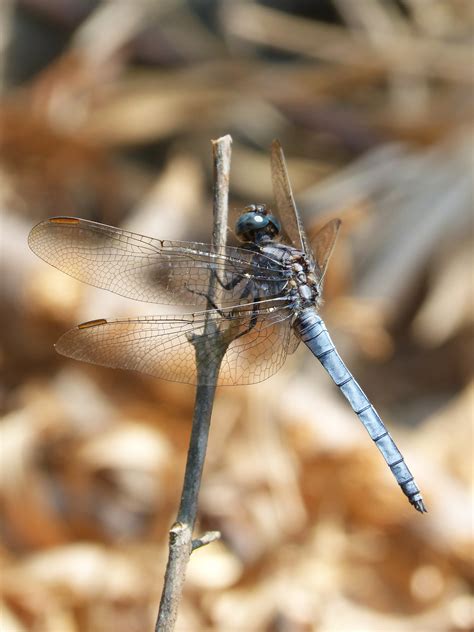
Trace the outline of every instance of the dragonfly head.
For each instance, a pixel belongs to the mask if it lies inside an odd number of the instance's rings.
[[[265,205],[261,204],[253,204],[246,207],[236,223],[236,234],[241,241],[258,243],[263,241],[267,241],[273,239],[278,236],[281,230],[281,226],[279,220],[269,212]]]

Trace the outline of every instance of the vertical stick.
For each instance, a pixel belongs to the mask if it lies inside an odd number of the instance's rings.
[[[192,550],[217,538],[219,534],[214,533],[193,542],[192,536],[197,514],[199,492],[206,452],[212,411],[220,365],[228,343],[219,332],[218,323],[215,319],[207,318],[202,335],[196,336],[189,341],[195,346],[198,381],[190,442],[189,446],[181,500],[176,521],[169,532],[169,554],[155,632],[170,632],[174,629],[188,561]],[[226,243],[231,146],[232,138],[228,135],[212,141],[214,172],[213,218],[213,229],[212,244],[216,253],[223,252]],[[208,309],[217,300],[221,288],[211,274],[208,293]]]

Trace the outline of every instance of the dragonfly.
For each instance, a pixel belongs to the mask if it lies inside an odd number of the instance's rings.
[[[196,352],[191,342],[196,335],[207,339],[207,354],[211,354],[216,336],[226,338],[226,349],[220,361],[217,385],[253,384],[265,380],[280,369],[289,353],[294,353],[301,340],[319,361],[347,400],[379,450],[403,492],[413,507],[422,513],[427,511],[419,489],[401,453],[379,415],[339,355],[319,313],[325,275],[341,224],[339,219],[331,220],[309,241],[295,202],[281,144],[275,139],[271,151],[271,170],[276,208],[270,211],[264,204],[252,204],[243,209],[234,230],[241,243],[240,247],[226,246],[217,250],[211,245],[195,242],[161,240],[87,220],[71,217],[55,217],[42,221],[31,230],[28,240],[31,250],[48,263],[82,282],[136,300],[158,304],[193,305],[198,311],[176,315],[155,315],[124,319],[97,319],[80,324],[62,335],[55,347],[59,353],[74,359],[114,368],[133,370],[168,380],[194,384],[203,379],[196,369]],[[214,295],[209,295],[211,284],[217,289]]]

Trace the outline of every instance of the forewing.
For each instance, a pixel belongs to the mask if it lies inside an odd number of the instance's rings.
[[[271,153],[271,170],[274,195],[278,210],[278,214],[281,220],[283,233],[291,244],[311,257],[311,252],[308,246],[308,241],[305,233],[303,224],[295,203],[287,170],[283,149],[279,140],[275,139],[272,144]]]
[[[220,305],[237,305],[250,277],[257,284],[284,279],[281,266],[263,255],[258,256],[244,249],[227,247],[224,254],[216,254],[209,245],[191,242],[163,241],[109,226],[76,218],[59,217],[43,221],[32,229],[29,236],[29,244],[33,252],[58,269],[81,281],[132,299],[148,302],[166,304],[205,305],[211,274],[217,274],[222,284],[227,285],[234,280],[231,288],[220,292]],[[277,288],[278,284],[270,283],[270,287]]]
[[[194,345],[190,343],[190,337],[204,334],[206,312],[193,314],[162,317],[151,316],[132,319],[107,321],[103,319],[85,323],[66,332],[56,344],[56,350],[63,355],[79,360],[109,367],[132,370],[168,380],[193,384],[197,383]],[[210,317],[224,332],[234,335],[242,334],[230,343],[222,362],[218,381],[219,385],[249,384],[259,382],[268,378],[280,368],[286,357],[288,348],[294,337],[290,324],[291,311],[285,308],[264,310],[259,316],[255,326],[248,332],[252,315],[251,311],[235,314],[222,324],[220,315],[212,310]],[[209,345],[206,357],[212,360],[213,347],[215,334],[208,334]]]
[[[335,244],[342,221],[339,219],[333,219],[323,226],[316,234],[312,240],[311,243],[312,250],[317,268],[318,276],[318,281],[321,283],[325,275],[330,258],[334,249]]]

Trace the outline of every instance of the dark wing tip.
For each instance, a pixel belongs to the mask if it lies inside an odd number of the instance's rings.
[[[72,225],[70,224],[76,225],[80,223],[80,221],[78,218],[66,216],[59,216],[51,218],[50,218],[44,221],[47,223],[58,224],[67,224]]]
[[[80,329],[85,329],[102,325],[107,324],[108,321],[105,319],[94,319],[96,320],[87,321],[78,325],[77,328]]]
[[[30,249],[36,254],[41,255],[37,252],[38,250],[36,243],[36,238],[38,234],[52,224],[57,225],[77,225],[80,223],[80,219],[74,217],[60,216],[49,218],[40,221],[31,229],[28,235],[27,241]]]

